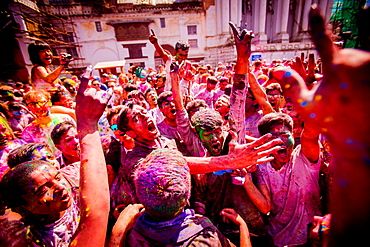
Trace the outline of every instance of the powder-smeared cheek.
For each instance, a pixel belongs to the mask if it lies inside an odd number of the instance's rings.
[[[283,141],[285,142],[287,147],[288,147],[288,149],[294,146],[294,139],[292,135],[288,135],[290,136]]]

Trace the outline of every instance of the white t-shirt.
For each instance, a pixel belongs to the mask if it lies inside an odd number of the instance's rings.
[[[315,163],[311,163],[304,155],[301,150],[301,145],[298,145],[293,151],[290,161],[277,171],[271,166],[270,162],[259,165],[255,174],[257,178],[257,184],[265,184],[270,192],[272,205],[270,216],[270,222],[268,227],[268,231],[273,240],[275,245],[279,247],[282,246],[296,244],[303,244],[307,242],[307,237],[308,225],[313,219],[314,215],[321,215],[320,191],[319,186],[319,179],[320,159]]]

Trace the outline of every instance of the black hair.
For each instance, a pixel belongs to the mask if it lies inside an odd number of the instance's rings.
[[[261,136],[270,133],[272,126],[276,125],[277,124],[281,124],[287,127],[291,133],[293,129],[293,122],[292,118],[288,115],[283,113],[269,113],[262,117],[258,123],[258,129]]]
[[[188,50],[190,47],[189,43],[185,41],[181,40],[179,40],[175,45],[175,50]]]
[[[209,76],[207,79],[207,83],[212,83],[210,84],[216,85],[218,82],[217,78],[213,76]]]
[[[169,102],[168,97],[172,97],[172,92],[170,91],[165,91],[163,92],[159,95],[157,100],[158,106],[159,108],[163,108],[162,105],[165,102]]]
[[[41,60],[39,54],[40,51],[48,49],[51,50],[50,46],[46,43],[42,41],[35,41],[30,44],[29,43],[28,50],[29,56],[32,63],[34,65],[38,64],[39,65],[45,65]]]
[[[8,104],[8,107],[9,111],[20,111],[22,108],[20,103],[15,101],[11,102]]]
[[[50,147],[46,144],[38,143],[26,143],[14,149],[9,153],[8,158],[8,165],[11,169],[12,168],[22,163],[30,161],[34,154],[34,151],[43,148],[48,148]]]
[[[192,125],[196,128],[206,129],[210,129],[214,130],[221,127],[223,123],[223,122],[222,118],[220,114],[214,110],[210,108],[202,108],[195,113],[191,119]]]
[[[125,132],[129,130],[130,130],[128,126],[129,119],[127,116],[130,110],[132,110],[135,105],[138,105],[133,102],[130,101],[124,105],[123,106],[121,110],[117,119],[117,123],[118,127],[119,130]]]
[[[191,101],[186,105],[186,110],[189,116],[190,116],[190,113],[194,110],[200,110],[202,108],[208,108],[208,105],[204,100],[200,99],[195,99]]]
[[[31,175],[42,166],[47,165],[51,165],[47,162],[38,160],[33,160],[35,161],[30,161],[16,166],[7,172],[4,176],[0,182],[0,190],[2,195],[2,199],[4,202],[4,204],[10,208],[13,208],[23,206],[27,206],[28,204],[24,197],[27,193],[29,191],[28,186],[31,179]]]
[[[269,93],[267,92],[275,90],[279,91],[279,92],[282,96],[284,95],[281,87],[279,83],[272,83],[267,86],[265,88],[266,93]]]
[[[68,130],[72,128],[76,128],[75,124],[69,121],[65,121],[60,123],[54,127],[51,133],[51,138],[54,144],[56,145],[60,144],[61,139],[64,134],[68,132]]]

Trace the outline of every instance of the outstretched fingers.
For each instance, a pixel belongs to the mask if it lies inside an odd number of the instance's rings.
[[[234,40],[236,41],[239,40],[239,33],[237,29],[237,28],[234,23],[230,22],[229,23],[229,24],[232,30],[234,36]]]
[[[93,69],[92,65],[89,65],[86,69],[84,73],[81,76],[80,84],[79,85],[78,90],[78,94],[80,94],[84,92],[88,87],[88,83],[92,73]]]
[[[311,28],[312,35],[312,39],[321,58],[323,63],[323,67],[327,67],[331,65],[335,54],[337,50],[335,46],[330,37],[330,32],[326,29],[326,25],[325,20],[321,12],[319,7],[315,4],[313,4],[309,13],[309,21]]]
[[[304,106],[310,101],[313,96],[313,91],[311,94],[308,89],[304,80],[295,70],[289,69],[283,68],[285,69],[275,69],[270,72],[270,77],[273,78],[280,84],[285,96],[287,97],[291,97],[296,104],[297,107]]]

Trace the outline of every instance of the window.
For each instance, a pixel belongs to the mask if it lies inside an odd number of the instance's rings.
[[[198,46],[197,39],[189,39],[188,42],[190,46],[190,48],[197,48]]]
[[[97,33],[98,32],[102,32],[102,28],[101,23],[100,21],[96,21],[95,24]]]
[[[188,35],[196,35],[197,33],[197,26],[195,25],[190,25],[192,26],[187,26],[188,31]]]
[[[123,48],[127,48],[129,52],[129,57],[126,57],[126,59],[146,58],[147,58],[147,56],[143,56],[142,49],[142,47],[146,47],[146,44],[131,44],[129,45],[123,45],[122,44]]]
[[[77,58],[78,57],[78,53],[76,48],[74,47],[70,48],[66,48],[66,51],[67,53],[72,55],[72,57]]]
[[[141,40],[147,40],[149,35],[149,30],[148,25],[150,24],[146,22],[144,23],[125,23],[114,25],[116,37],[117,41],[122,41]]]
[[[63,40],[66,42],[71,43],[75,42],[74,37],[74,33],[72,32],[67,32],[67,34],[63,34],[62,37],[63,35]]]
[[[165,28],[166,26],[165,18],[160,18],[160,24],[161,28]]]

